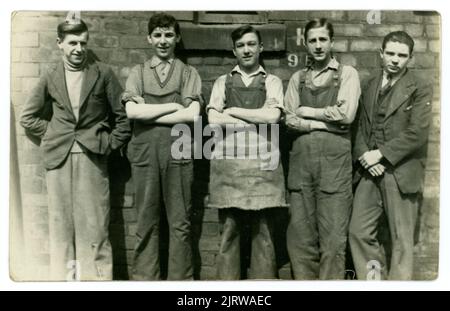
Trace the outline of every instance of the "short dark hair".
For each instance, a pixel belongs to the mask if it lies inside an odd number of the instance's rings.
[[[68,34],[75,34],[77,35],[86,32],[88,32],[88,28],[84,21],[80,19],[76,22],[71,21],[67,20],[61,23],[57,26],[57,35],[60,40],[64,40],[65,36]]]
[[[384,38],[382,44],[382,49],[384,50],[388,42],[397,42],[405,44],[409,47],[409,49],[410,55],[413,51],[414,45],[414,41],[409,34],[403,31],[397,31],[387,34]]]
[[[307,41],[309,29],[318,28],[325,27],[328,31],[330,40],[332,40],[334,36],[334,29],[332,24],[325,18],[317,18],[308,22],[305,27],[305,31],[304,35],[305,41]]]
[[[255,33],[258,38],[259,43],[262,43],[262,41],[260,33],[257,29],[250,25],[243,25],[245,26],[241,26],[232,31],[231,36],[231,38],[233,42],[233,46],[234,46],[237,40],[238,40],[246,34],[249,33]]]
[[[180,27],[176,19],[171,15],[164,13],[156,13],[149,19],[148,26],[148,33],[150,36],[154,29],[158,28],[166,28],[173,27],[177,35],[181,35],[180,31]]]

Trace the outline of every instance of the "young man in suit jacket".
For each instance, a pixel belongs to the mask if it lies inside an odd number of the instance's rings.
[[[362,92],[359,118],[354,147],[354,158],[358,163],[359,167],[356,173],[360,178],[354,197],[353,212],[350,225],[349,240],[358,279],[385,278],[399,280],[407,280],[412,278],[413,270],[413,253],[414,233],[418,212],[420,194],[423,189],[424,171],[431,112],[431,89],[419,81],[407,67],[412,56],[414,41],[405,31],[391,32],[384,38],[380,53],[383,69],[370,78]],[[383,210],[387,217],[392,241],[392,255],[389,274],[377,237],[377,228]]]
[[[40,138],[47,180],[50,247],[50,272],[52,280],[65,280],[72,278],[75,271],[76,279],[87,280],[112,280],[112,251],[108,236],[110,202],[107,157],[111,151],[119,148],[126,143],[130,136],[130,126],[120,99],[122,88],[110,68],[87,57],[88,28],[82,20],[69,19],[57,26],[57,45],[63,53],[62,61],[53,69],[49,69],[41,78],[28,99],[21,116],[21,125],[31,134]],[[50,111],[50,118],[44,118],[43,111]],[[109,122],[114,118],[114,125]]]

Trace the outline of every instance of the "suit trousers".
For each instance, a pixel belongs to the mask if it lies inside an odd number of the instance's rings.
[[[64,162],[59,167],[47,171],[46,177],[47,181],[48,199],[50,262],[50,272],[52,280],[112,280],[112,250],[108,235],[110,208],[109,183],[106,156],[89,153],[70,153]]]
[[[411,280],[413,271],[413,259],[414,231],[418,214],[419,194],[404,194],[400,192],[394,175],[390,172],[385,172],[383,176],[376,178],[367,175],[363,176],[356,189],[353,210],[349,230],[349,242],[358,279],[378,279]],[[392,254],[389,273],[387,272],[385,255],[377,237],[379,221],[383,211],[386,215],[392,242]]]

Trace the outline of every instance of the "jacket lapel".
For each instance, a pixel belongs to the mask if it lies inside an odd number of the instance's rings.
[[[382,71],[381,71],[376,74],[368,81],[368,85],[367,90],[365,96],[366,100],[365,98],[363,105],[366,111],[367,116],[370,123],[372,123],[373,112],[374,106],[375,106],[378,99],[378,86],[380,82],[380,80],[382,76]]]
[[[80,111],[95,84],[99,76],[99,71],[98,66],[94,60],[90,60],[87,65],[86,70],[85,77],[84,77],[81,91],[80,102]]]
[[[56,67],[53,74],[50,79],[54,85],[56,91],[59,96],[60,97],[56,100],[67,107],[67,108],[75,119],[70,101],[68,94],[65,76],[64,66],[63,62],[59,62]]]
[[[415,81],[412,75],[408,70],[400,80],[396,82],[393,89],[393,93],[386,113],[385,120],[395,112],[411,95],[415,90]]]

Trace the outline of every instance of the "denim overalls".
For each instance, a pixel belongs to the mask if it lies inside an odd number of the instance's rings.
[[[325,131],[313,131],[299,135],[294,141],[290,155],[288,182],[288,187],[290,194],[290,211],[291,217],[287,232],[287,244],[293,272],[295,279],[343,279],[345,271],[345,254],[348,226],[352,202],[352,166],[350,133],[338,134]],[[320,108],[336,105],[342,68],[340,64],[338,69],[324,86],[318,87],[313,84],[311,71],[301,71],[299,90],[301,106]]]
[[[169,246],[168,279],[180,280],[193,278],[191,239],[190,233],[191,223],[190,219],[191,205],[191,187],[193,179],[193,164],[192,159],[174,160],[171,155],[171,144],[177,138],[170,135],[172,126],[167,125],[151,124],[135,121],[132,139],[128,147],[128,156],[131,163],[135,194],[135,204],[138,214],[138,218],[132,275],[134,280],[158,280],[160,276],[159,251],[159,229],[161,204],[165,205],[170,237]],[[166,80],[161,82],[155,69],[150,68],[146,62],[141,70],[145,103],[160,104],[175,102],[182,104],[181,95],[182,82],[185,65],[180,61],[176,59],[172,65]]]

